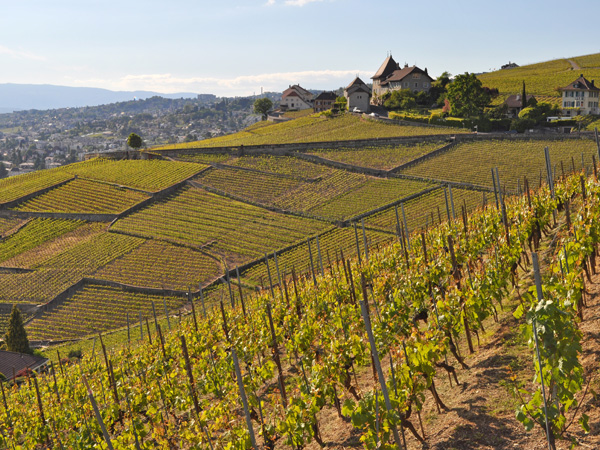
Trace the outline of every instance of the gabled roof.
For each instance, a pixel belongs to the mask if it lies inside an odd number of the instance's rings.
[[[594,80],[590,81],[585,78],[582,73],[579,78],[567,86],[560,89],[563,91],[579,90],[583,90],[600,91],[600,89],[594,85]]]
[[[282,98],[291,97],[300,97],[298,93],[296,91],[292,90],[288,90],[282,94]]]
[[[414,73],[422,74],[429,78],[430,82],[434,80],[429,76],[427,72],[421,69],[416,66],[405,66],[404,68],[396,70],[385,79],[386,80],[381,81],[381,85],[385,85],[391,82],[401,81],[408,76]]]
[[[384,61],[376,73],[371,79],[375,79],[384,78],[390,75],[393,71],[399,68],[398,62],[397,64],[390,54]]]
[[[521,94],[514,94],[510,96],[504,101],[504,104],[508,106],[510,108],[521,108],[522,106],[522,99]],[[528,103],[530,99],[535,98],[533,94],[527,94],[526,97]]]
[[[357,76],[345,89],[346,94],[348,95],[355,92],[360,91],[364,92],[370,95],[371,95],[371,90],[368,85],[367,85]]]
[[[288,96],[291,92],[295,92],[298,96],[304,99],[311,98],[313,94],[309,91],[303,88],[299,85],[291,85],[288,89],[284,90],[282,94],[282,97]]]
[[[34,370],[44,365],[48,362],[48,359],[42,357],[14,352],[6,351],[0,351],[0,372],[7,378],[13,378],[13,367],[14,369],[14,373],[17,374],[24,369],[28,368]]]
[[[321,92],[315,99],[316,100],[331,100],[335,101],[337,97],[337,96],[334,92],[330,91],[323,91],[325,92]]]

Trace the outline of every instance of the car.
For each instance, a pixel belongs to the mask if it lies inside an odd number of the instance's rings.
[[[357,113],[362,113],[362,112],[358,107],[354,107],[352,111],[352,112]]]
[[[380,115],[374,112],[370,113],[369,115],[374,118],[378,118],[379,116]]]

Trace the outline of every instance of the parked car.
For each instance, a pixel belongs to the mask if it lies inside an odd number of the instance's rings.
[[[357,113],[362,113],[362,112],[358,107],[354,107],[352,111],[352,112]]]
[[[369,115],[374,118],[378,118],[379,116],[380,115],[374,112],[370,113]]]

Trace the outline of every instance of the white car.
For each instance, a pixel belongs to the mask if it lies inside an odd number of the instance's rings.
[[[354,107],[352,111],[352,112],[357,113],[362,113],[362,112],[358,107]]]
[[[379,116],[377,113],[373,112],[369,114],[370,116],[374,118],[378,118]]]

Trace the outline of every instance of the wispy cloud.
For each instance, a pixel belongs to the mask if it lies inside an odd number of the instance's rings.
[[[350,70],[324,70],[289,72],[268,73],[253,75],[244,75],[231,78],[205,77],[183,77],[171,74],[155,74],[127,75],[118,79],[110,80],[91,79],[83,80],[72,80],[72,84],[80,86],[94,86],[117,90],[149,90],[164,93],[191,92],[204,93],[212,93],[225,96],[248,95],[260,91],[261,86],[266,91],[281,91],[292,84],[298,83],[308,88],[320,89],[333,89],[347,84],[357,75],[368,78],[372,72],[356,69]]]
[[[290,6],[296,6],[301,7],[311,3],[320,2],[324,1],[322,0],[283,0],[283,4]],[[272,6],[276,4],[277,0],[267,0],[265,4],[263,5],[268,6]]]
[[[301,7],[307,5],[305,4],[324,1],[322,0],[285,0],[285,4],[288,5],[293,6],[297,6]]]
[[[5,55],[14,59],[26,60],[41,61],[46,61],[45,57],[28,52],[25,51],[12,49],[2,45],[0,45],[0,55]]]

